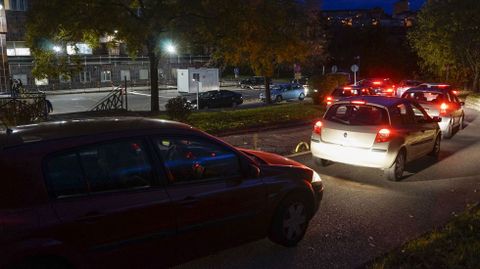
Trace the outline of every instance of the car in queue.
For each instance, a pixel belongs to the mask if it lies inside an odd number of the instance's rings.
[[[402,98],[413,99],[419,103],[431,117],[437,116],[441,118],[439,125],[442,132],[442,137],[449,139],[454,135],[455,130],[460,130],[464,128],[465,113],[464,108],[465,103],[458,98],[451,87],[445,84],[423,84],[417,87],[409,89],[402,96]]]
[[[291,83],[287,83],[283,84],[272,84],[270,87],[270,95],[271,101],[279,102],[293,100],[298,100],[303,101],[306,95],[305,92],[305,88],[301,84]],[[264,103],[266,99],[264,91],[259,95],[259,99]]]
[[[355,96],[336,102],[330,106],[322,119],[315,123],[311,138],[311,152],[316,164],[324,166],[332,162],[342,163],[359,166],[383,169],[387,179],[395,181],[402,179],[406,163],[427,155],[438,157],[440,151],[441,133],[438,125],[439,117],[431,118],[417,102],[410,100],[393,97],[371,96]]]
[[[242,80],[239,82],[239,86],[243,89],[248,88],[252,89],[257,88],[263,88],[265,85],[265,77],[259,76],[255,76],[253,77],[247,78]]]
[[[366,79],[360,80],[357,84],[361,86],[370,88],[374,91],[376,95],[385,96],[389,96],[391,97],[396,96],[395,84],[388,78],[374,78],[370,79]]]
[[[403,80],[397,85],[396,90],[396,95],[397,97],[401,97],[406,90],[416,87],[422,83],[422,82],[415,80]]]
[[[327,106],[327,108],[335,102],[336,102],[344,98],[355,96],[371,95],[375,95],[375,93],[371,88],[358,85],[350,85],[346,86],[340,87],[334,89],[325,99],[325,102]]]
[[[0,181],[0,269],[19,268],[163,268],[180,263],[232,246],[268,237],[274,242],[287,247],[295,246],[304,236],[310,220],[318,209],[323,191],[322,181],[315,171],[295,161],[270,153],[236,148],[214,137],[185,124],[175,122],[142,118],[103,118],[42,123],[15,127],[0,132],[0,167],[2,174]]]
[[[241,93],[239,93],[227,90],[214,90],[210,91],[199,93],[199,109],[217,108],[228,107],[235,107],[243,103],[243,97]],[[195,109],[197,108],[197,99],[195,98],[189,101],[190,106]]]

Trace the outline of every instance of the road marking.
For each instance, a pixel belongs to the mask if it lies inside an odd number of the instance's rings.
[[[136,95],[151,97],[151,94],[141,93],[134,91],[127,91],[130,93]],[[176,96],[159,96],[159,98],[163,98],[168,99],[174,98]]]

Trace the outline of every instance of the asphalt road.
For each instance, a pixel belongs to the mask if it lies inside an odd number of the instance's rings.
[[[312,220],[304,240],[296,248],[285,248],[272,243],[266,239],[221,252],[177,267],[178,268],[343,268],[358,268],[368,261],[399,246],[403,243],[437,227],[443,225],[453,216],[464,209],[466,205],[480,201],[480,120],[479,113],[467,109],[467,127],[458,133],[450,140],[442,140],[440,161],[436,162],[427,157],[416,161],[407,166],[407,175],[401,182],[390,182],[384,179],[382,171],[376,169],[355,167],[341,164],[334,164],[322,169],[314,165],[309,154],[294,158],[319,172],[325,184],[324,198],[318,213]],[[301,130],[294,129],[302,138],[310,132],[310,125]],[[225,139],[235,141],[231,136]],[[239,140],[237,144],[245,143]]]
[[[80,112],[91,110],[100,100],[109,94],[108,92],[91,92],[87,93],[46,95],[51,102],[54,109],[53,114],[58,114]],[[150,111],[150,90],[128,90],[128,109],[132,111]],[[254,103],[259,103],[258,97],[262,90],[258,89],[250,90],[252,89],[241,89],[237,87],[227,87],[221,89],[233,90],[242,93],[246,105]],[[165,109],[165,105],[169,99],[174,98],[180,94],[175,90],[159,91],[159,102],[161,111]],[[190,101],[197,97],[193,94],[185,95]]]

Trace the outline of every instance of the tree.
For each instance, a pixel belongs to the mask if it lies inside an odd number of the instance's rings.
[[[476,91],[480,90],[479,84],[480,76],[480,18],[478,15],[480,12],[480,6],[477,0],[444,0],[430,2],[419,12],[417,26],[410,32],[408,37],[412,46],[422,60],[422,64],[424,68],[435,73],[439,76],[452,77],[467,77],[472,84],[472,89]]]
[[[199,17],[203,20],[204,28],[198,28],[197,34],[201,37],[202,43],[207,44],[216,60],[233,66],[246,65],[252,68],[255,74],[265,77],[265,85],[266,101],[270,103],[270,82],[276,68],[280,65],[288,65],[293,66],[294,63],[306,63],[309,58],[313,58],[323,53],[323,33],[319,26],[319,17],[317,13],[309,13],[305,6],[293,0],[233,0],[229,1],[215,0],[204,0],[195,9],[202,10]]]
[[[158,65],[161,54],[160,41],[171,33],[172,26],[176,20],[182,17],[181,1],[169,0],[71,0],[67,1],[59,0],[50,0],[48,1],[35,1],[29,11],[27,25],[27,41],[34,58],[34,67],[33,72],[36,77],[43,78],[47,77],[70,76],[78,71],[78,56],[58,52],[65,52],[67,45],[74,45],[79,42],[86,42],[93,47],[98,47],[100,38],[108,38],[110,46],[124,41],[130,55],[134,57],[145,52],[148,56],[150,63],[151,93],[151,111],[159,111],[158,84]],[[56,51],[51,49],[56,46]]]

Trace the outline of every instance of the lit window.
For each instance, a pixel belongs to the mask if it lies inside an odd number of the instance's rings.
[[[102,70],[101,76],[101,80],[102,82],[106,82],[111,81],[111,71],[109,70],[104,70],[103,72]]]
[[[80,73],[80,82],[85,83],[87,83],[91,81],[91,75],[89,71],[85,71]]]

